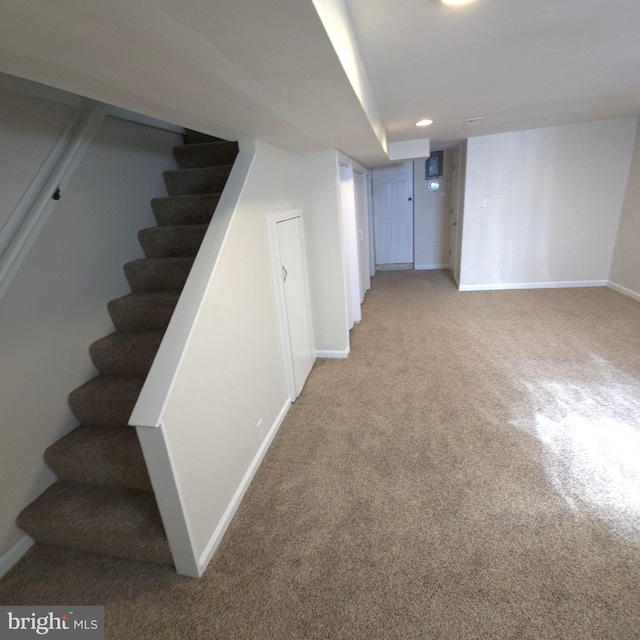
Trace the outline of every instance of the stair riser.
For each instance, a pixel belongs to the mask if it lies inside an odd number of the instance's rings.
[[[238,147],[237,143],[229,142],[220,142],[218,143],[200,144],[188,145],[174,148],[174,156],[179,169],[189,169],[215,166],[218,165],[229,165],[233,163],[238,153]]]
[[[176,305],[176,300],[144,302],[118,300],[110,301],[108,306],[109,312],[116,329],[120,331],[163,331],[167,328]]]
[[[121,428],[79,427],[55,443],[45,451],[44,460],[60,480],[82,484],[104,485],[144,490],[151,490],[151,484],[140,446],[134,429]]]
[[[170,171],[164,172],[164,182],[169,196],[192,195],[214,193],[220,193],[223,189],[230,171],[230,167],[225,166],[200,169]]]
[[[127,426],[130,417],[140,392],[141,384],[137,387],[121,389],[116,392],[97,393],[92,390],[87,390],[85,385],[73,391],[69,396],[69,406],[75,416],[81,424],[110,427]]]
[[[207,229],[206,225],[193,225],[181,227],[156,227],[148,229],[144,229],[139,232],[139,240],[146,256],[151,258],[170,257],[187,257],[196,255],[202,242]]]
[[[109,487],[82,486],[58,481],[23,511],[18,518],[17,524],[38,542],[94,553],[99,553],[160,564],[172,564],[171,555],[152,492],[131,490]]]
[[[125,265],[125,274],[133,293],[155,292],[166,291],[181,291],[188,277],[191,267],[191,263],[187,264],[173,264],[165,266],[160,266],[153,264],[146,265],[142,262],[137,264],[131,264]]]
[[[219,194],[207,194],[199,196],[185,196],[154,198],[151,202],[152,209],[158,225],[162,226],[175,225],[196,225],[209,224],[219,200]]]
[[[146,377],[152,365],[160,345],[162,336],[149,336],[142,334],[139,338],[112,344],[107,338],[91,345],[89,351],[93,362],[99,372],[106,375],[141,377]]]
[[[124,464],[111,466],[102,462],[99,466],[72,459],[66,464],[52,461],[45,455],[44,460],[59,480],[83,484],[102,485],[144,490],[151,490],[151,484],[144,461],[142,467],[133,467]]]

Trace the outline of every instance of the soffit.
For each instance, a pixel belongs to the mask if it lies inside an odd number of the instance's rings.
[[[36,81],[178,124],[231,139],[250,135],[295,151],[336,148],[366,164],[385,160],[384,153],[348,81],[311,2],[296,0],[187,0],[111,0],[107,1],[65,0],[4,0],[0,25],[0,71]]]

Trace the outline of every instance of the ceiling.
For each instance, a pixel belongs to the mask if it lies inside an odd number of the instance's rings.
[[[375,129],[341,65],[313,4],[334,8],[342,0],[156,0],[3,0],[0,28],[0,70],[179,124],[232,139],[248,135],[297,151],[336,147],[369,167],[388,162]],[[438,0],[345,0],[369,82],[389,143],[430,136],[434,149],[469,136],[640,114],[640,2],[633,0],[478,0],[464,7],[443,7]],[[427,115],[436,121],[430,128],[416,129],[414,122]],[[481,122],[464,129],[464,121],[481,116]]]
[[[447,141],[471,136],[639,114],[640,107],[640,2],[632,0],[478,0],[466,6],[446,7],[437,0],[346,0],[373,91],[390,141],[416,138],[414,122],[428,116],[436,122],[426,129],[434,147]],[[465,120],[477,117],[484,118],[479,123],[463,129]]]

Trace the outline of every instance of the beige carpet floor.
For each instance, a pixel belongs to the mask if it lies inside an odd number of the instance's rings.
[[[447,272],[379,272],[363,306],[363,322],[353,330],[350,359],[318,361],[299,400],[292,407],[205,576],[199,582],[180,577],[165,568],[41,547],[34,550],[0,583],[1,604],[105,604],[108,638],[117,639],[384,639],[388,638],[625,640],[640,639],[640,303],[605,288],[457,293]]]

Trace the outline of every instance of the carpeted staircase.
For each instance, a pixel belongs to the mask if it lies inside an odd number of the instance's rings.
[[[46,450],[44,459],[59,479],[19,515],[17,524],[40,543],[170,565],[172,559],[135,429],[126,426],[158,349],[238,151],[237,143],[224,141],[188,131],[183,145],[173,149],[178,168],[163,173],[168,196],[153,199],[151,204],[158,226],[139,231],[139,239],[146,257],[126,264],[124,268],[132,293],[109,302],[108,307],[116,332],[92,344],[90,354],[99,375],[72,392],[69,397],[69,404],[80,425]]]

